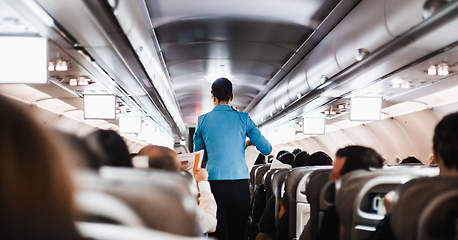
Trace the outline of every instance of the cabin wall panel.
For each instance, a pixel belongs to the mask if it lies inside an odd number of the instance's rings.
[[[287,89],[288,87],[288,91],[287,93],[291,102],[297,100],[297,96],[300,92],[302,96],[306,93],[312,91],[307,82],[306,75],[306,71],[305,61],[301,61],[292,71],[289,79]]]
[[[384,156],[388,162],[388,163],[392,164],[396,163],[394,159],[396,155],[401,156],[418,155],[414,146],[409,137],[401,127],[392,119],[386,119],[386,120],[378,122],[375,124],[367,124],[366,127],[370,128],[374,135],[378,138],[380,143],[385,151]]]
[[[451,103],[439,106],[434,107],[433,110],[440,118],[442,118],[451,113],[457,112],[458,110],[458,103],[456,102],[452,102],[454,103]]]

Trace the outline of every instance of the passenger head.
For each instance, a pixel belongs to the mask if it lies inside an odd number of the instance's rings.
[[[434,160],[439,166],[441,174],[452,173],[458,173],[458,112],[451,114],[446,116],[440,121],[436,127],[434,132],[433,143],[433,148]]]
[[[63,160],[63,156],[47,132],[28,115],[25,110],[20,108],[4,97],[0,95],[0,107],[3,111],[0,115],[0,223],[2,227],[2,236],[6,237],[3,230],[10,230],[3,225],[14,226],[20,224],[18,230],[23,231],[28,231],[30,227],[35,228],[46,225],[53,228],[74,229],[72,220],[73,214],[73,185],[66,165]]]
[[[304,151],[300,151],[295,157],[293,164],[293,168],[304,166],[306,166],[307,160],[308,160],[310,155],[306,152]]]
[[[138,155],[143,155],[148,156],[149,168],[158,169],[169,171],[180,171],[181,167],[176,152],[166,147],[151,145],[149,145],[144,147],[139,151]]]
[[[295,156],[291,153],[288,152],[280,156],[280,158],[278,160],[284,164],[288,164],[292,166],[295,158]]]
[[[345,174],[349,172],[362,169],[367,170],[370,168],[381,168],[383,165],[383,158],[374,150],[370,148],[361,146],[349,146],[339,149],[336,153],[336,157],[330,177],[331,180],[335,182],[341,178]]]
[[[327,154],[321,151],[317,152],[316,152],[311,155],[310,156],[307,161],[306,166],[311,166],[328,165],[332,165],[332,161],[331,157]]]
[[[292,153],[292,154],[296,155],[295,156],[301,152],[303,151],[299,148],[297,148],[293,150]]]
[[[278,159],[284,154],[289,152],[285,150],[284,150],[282,150],[278,152],[276,156],[276,159]]]
[[[233,99],[233,95],[232,84],[227,78],[217,78],[213,83],[211,87],[211,91],[213,99],[213,101],[217,104],[222,103],[220,102],[227,103]]]
[[[93,151],[98,154],[101,159],[102,165],[106,166],[123,167],[133,167],[129,151],[125,142],[119,134],[112,130],[104,130],[100,129],[90,134],[85,138]]]
[[[261,153],[260,152],[254,164],[266,164],[266,156],[265,156]]]
[[[399,163],[402,164],[422,164],[422,163],[419,159],[414,156],[410,156],[405,158]]]

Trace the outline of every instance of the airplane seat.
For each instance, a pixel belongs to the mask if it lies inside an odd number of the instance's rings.
[[[341,233],[342,239],[368,239],[376,229],[377,224],[385,217],[385,209],[383,205],[383,199],[385,194],[413,178],[425,176],[433,176],[437,174],[437,169],[430,168],[406,166],[404,167],[377,169],[371,169],[371,171],[361,170],[354,171],[344,175],[336,184],[336,189],[335,204],[340,220],[342,232]]]
[[[281,230],[281,234],[286,234],[280,229],[288,220],[288,218],[282,218],[281,223],[280,222],[280,217],[281,217],[288,212],[288,206],[287,202],[282,202],[284,194],[284,183],[291,171],[291,169],[279,169],[273,176],[272,182],[271,187],[272,185],[272,194],[275,200],[275,225],[274,236],[278,237]],[[283,210],[280,209],[283,205]],[[282,224],[282,226],[279,225]],[[287,230],[286,233],[287,235]]]
[[[130,206],[113,196],[103,192],[86,190],[80,190],[75,192],[75,201],[77,208],[76,221],[85,222],[92,222],[114,224],[132,227],[144,227],[144,223]]]
[[[297,206],[297,214],[295,209],[293,214],[295,218],[290,218],[290,239],[298,238],[298,236],[304,236],[304,239],[313,240],[317,239],[320,225],[320,215],[322,216],[325,210],[331,205],[330,200],[322,201],[320,199],[322,191],[328,192],[333,190],[333,183],[329,180],[329,175],[332,171],[332,167],[323,167],[312,172],[311,172],[304,183],[306,188],[299,190],[301,193],[296,195],[300,197]],[[307,216],[301,216],[308,214],[304,211],[309,211],[309,220],[305,223],[305,219]],[[326,203],[326,206],[320,206],[320,202]],[[297,226],[300,222],[302,226]],[[292,226],[294,222],[296,226]],[[329,196],[329,193],[324,195]],[[302,209],[303,206],[306,209]],[[290,212],[292,211],[290,207]]]
[[[272,190],[272,181],[275,174],[284,169],[270,169],[264,174],[263,183],[265,187],[266,193],[266,202],[271,198],[273,193]]]
[[[414,239],[457,239],[453,237],[440,236],[449,233],[450,229],[456,230],[456,222],[458,202],[457,192],[458,190],[458,176],[438,176],[436,177],[427,177],[414,179],[400,186],[397,190],[392,203],[391,222],[391,228],[397,239],[413,240]]]
[[[254,190],[256,190],[259,185],[262,184],[263,178],[265,173],[269,170],[270,170],[270,165],[266,164],[264,165],[262,165],[255,170],[254,185]]]
[[[256,190],[255,187],[255,177],[256,169],[262,166],[263,165],[254,165],[250,171],[249,189],[250,189],[250,199],[254,198],[253,197],[254,191]]]
[[[149,228],[185,236],[200,236],[202,232],[196,216],[197,200],[197,189],[191,192],[191,184],[187,178],[178,173],[172,172],[149,170],[149,171],[133,169],[111,169],[112,171],[105,170],[101,172],[100,176],[92,173],[78,173],[75,177],[75,181],[78,191],[94,191],[104,193],[120,200],[133,210],[144,225]],[[112,175],[107,175],[108,171]],[[123,173],[116,175],[113,173]]]

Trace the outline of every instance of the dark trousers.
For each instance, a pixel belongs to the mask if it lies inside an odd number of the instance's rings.
[[[211,189],[216,201],[218,209],[217,210],[217,227],[215,232],[208,235],[219,240],[243,240],[244,238],[246,228],[249,214],[250,214],[250,197],[248,179],[243,179],[241,180],[210,180]]]

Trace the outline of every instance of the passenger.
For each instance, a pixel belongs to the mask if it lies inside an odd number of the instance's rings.
[[[255,162],[255,164],[266,164],[266,156],[261,153],[260,152]]]
[[[336,153],[336,157],[330,177],[331,181],[336,182],[345,174],[349,173],[349,172],[362,169],[367,170],[370,168],[382,168],[383,164],[383,160],[379,154],[375,151],[373,149],[361,146],[349,146],[339,149]],[[334,205],[325,211],[321,225],[318,239],[325,240],[340,239],[341,233],[340,221],[336,209]]]
[[[281,156],[282,155],[286,153],[288,153],[288,151],[284,150],[280,150],[277,154],[275,158],[275,159],[279,159]]]
[[[216,216],[217,206],[208,181],[208,174],[206,170],[201,168],[195,170],[194,177],[198,185],[200,195],[199,200],[199,206],[196,213],[203,233],[212,232],[216,229],[217,221]],[[177,153],[171,149],[161,146],[149,145],[141,149],[138,154],[140,156],[148,156],[150,168],[160,169],[163,170],[180,172],[180,163],[177,157]]]
[[[332,161],[331,157],[327,154],[321,151],[317,152],[316,152],[311,155],[310,156],[307,161],[306,166],[310,166],[327,165],[332,165]]]
[[[432,161],[438,165],[440,172],[439,174],[443,176],[452,175],[458,175],[458,169],[458,112],[451,114],[444,117],[435,128],[433,140],[433,157]],[[387,213],[384,219],[379,224],[376,231],[372,237],[373,240],[392,239],[396,239],[390,227],[391,217],[391,207],[395,192],[391,191],[384,196],[384,203]]]
[[[169,148],[160,146],[153,145],[149,145],[144,147],[138,152],[138,156],[148,156],[149,168],[170,171],[180,171],[181,165],[177,157],[177,153]]]
[[[296,155],[295,156],[301,152],[303,151],[299,148],[297,148],[293,150],[292,153],[292,154]]]
[[[273,155],[269,155],[268,158],[267,163],[272,163],[275,158]]]
[[[228,105],[233,100],[232,84],[227,78],[219,78],[212,85],[211,90],[214,107],[212,111],[199,117],[198,120],[194,137],[194,151],[205,149],[205,154],[204,159],[207,163],[206,168],[208,171],[211,188],[218,205],[218,213],[217,211],[218,225],[216,231],[212,236],[220,240],[233,239],[239,240],[244,238],[244,236],[250,210],[249,173],[245,159],[245,145],[246,135],[262,154],[267,155],[271,153],[272,147],[260,131],[247,113],[239,112]]]
[[[102,165],[106,166],[121,167],[133,167],[132,162],[128,148],[125,142],[121,136],[116,132],[112,130],[104,130],[100,129],[85,137],[86,140],[94,153],[98,154],[100,159],[102,159]]]
[[[294,162],[295,157],[292,153],[288,152],[287,152],[283,154],[282,154],[278,160],[276,159],[274,159],[270,167],[270,169],[277,169],[288,168],[292,168],[292,166]]]
[[[405,158],[399,163],[402,164],[423,164],[419,159],[414,156],[410,156]]]
[[[73,222],[74,211],[73,194],[73,185],[67,167],[64,162],[62,153],[58,151],[57,147],[47,132],[43,129],[22,109],[12,103],[6,98],[0,95],[0,107],[4,113],[0,115],[0,231],[1,239],[52,239],[82,239],[77,231]]]
[[[307,160],[308,160],[310,156],[306,151],[302,151],[296,155],[293,164],[293,168],[299,167],[306,166]]]

